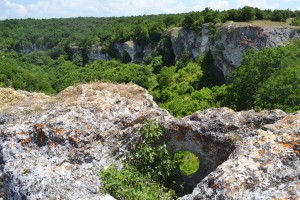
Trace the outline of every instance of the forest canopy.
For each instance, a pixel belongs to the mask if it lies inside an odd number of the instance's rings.
[[[225,22],[229,20],[238,21],[263,20],[284,21],[293,16],[292,25],[299,25],[300,11],[282,10],[263,10],[246,6],[244,8],[225,11],[215,11],[208,8],[202,11],[178,14],[129,17],[93,18],[47,19],[37,20],[33,19],[13,20],[0,21],[0,87],[10,87],[23,90],[44,92],[48,94],[55,94],[71,85],[96,81],[102,81],[118,83],[135,83],[147,89],[153,96],[156,102],[176,116],[181,117],[206,108],[226,106],[237,110],[252,109],[272,109],[279,108],[289,112],[299,110],[300,100],[300,76],[299,72],[300,60],[300,41],[295,41],[287,46],[259,51],[251,50],[244,55],[242,63],[230,76],[227,85],[221,85],[213,72],[213,59],[210,52],[201,54],[197,59],[193,59],[189,54],[184,53],[175,61],[170,52],[159,52],[140,64],[132,63],[126,57],[105,61],[88,62],[86,56],[70,58],[70,46],[78,46],[82,52],[86,52],[94,44],[101,44],[103,48],[101,51],[106,52],[114,58],[111,46],[116,42],[135,41],[142,47],[148,44],[160,42],[167,47],[170,43],[170,38],[163,32],[173,27],[181,26],[188,30],[201,32],[201,28],[204,23],[216,24]]]

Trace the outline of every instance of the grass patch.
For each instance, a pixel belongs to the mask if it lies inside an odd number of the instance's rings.
[[[233,24],[239,26],[247,26],[249,25],[258,26],[270,28],[275,27],[289,26],[293,27],[293,26],[297,27],[293,24],[291,24],[294,19],[295,18],[290,18],[285,21],[287,22],[279,22],[268,20],[255,20],[247,22],[235,22],[231,21],[224,23],[227,24]]]
[[[200,166],[200,162],[198,157],[194,154],[188,151],[180,151],[176,153],[175,154],[175,160],[179,161],[180,163],[179,167],[182,172],[187,175],[190,175],[198,171],[198,170]]]
[[[112,165],[105,170],[101,168],[100,175],[103,183],[100,189],[101,193],[107,193],[111,194],[114,198],[119,199],[129,199],[127,200],[136,199],[148,200],[165,199],[173,199],[174,195],[173,191],[167,189],[163,186],[157,182],[149,178],[134,167],[129,165],[125,165],[122,170],[118,170],[117,166]]]

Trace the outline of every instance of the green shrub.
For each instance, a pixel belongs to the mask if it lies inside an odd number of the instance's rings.
[[[101,193],[108,193],[117,199],[130,199],[128,200],[137,199],[149,200],[160,199],[171,199],[172,194],[168,194],[165,188],[158,183],[150,179],[149,179],[138,170],[134,167],[129,165],[124,165],[123,169],[119,171],[116,165],[111,165],[108,169],[101,169],[100,174],[102,180],[102,184],[100,189]]]
[[[290,67],[282,69],[275,74],[274,74],[262,84],[262,86],[258,89],[256,98],[254,104],[257,108],[276,109],[281,109],[287,112],[294,112],[300,109],[300,65],[295,67]]]
[[[298,26],[300,26],[300,17],[297,17],[292,20],[291,25]]]
[[[164,133],[162,129],[156,120],[145,121],[144,127],[141,132],[141,140],[142,142],[133,153],[131,153],[128,159],[128,163],[133,166],[134,166],[140,171],[144,174],[147,174],[148,178],[150,178],[161,182],[167,184],[169,180],[172,175],[173,170],[177,168],[179,163],[173,159],[167,148],[166,144],[162,141]]]
[[[188,151],[180,151],[174,154],[175,158],[175,159],[179,161],[180,163],[179,167],[182,172],[187,175],[190,175],[198,171],[199,167],[200,167],[199,158],[195,155],[192,153]]]
[[[118,170],[116,166],[112,165],[107,169],[100,169],[100,175],[102,184],[100,189],[102,193],[108,193],[118,199],[172,199],[175,197],[175,193],[173,189],[166,189],[168,188],[177,187],[176,183],[172,181],[172,172],[179,167],[179,162],[173,159],[168,150],[165,143],[161,141],[164,133],[156,120],[152,120],[150,121],[146,121],[141,132],[141,142],[133,152],[129,155],[127,160],[123,163],[124,165],[122,170]]]

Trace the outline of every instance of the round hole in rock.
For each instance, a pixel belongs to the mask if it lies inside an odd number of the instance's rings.
[[[174,154],[175,159],[181,162],[179,166],[180,170],[186,175],[190,175],[197,172],[200,166],[200,162],[198,157],[194,154],[188,151],[179,151]]]

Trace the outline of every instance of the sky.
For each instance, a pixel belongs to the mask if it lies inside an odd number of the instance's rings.
[[[81,17],[87,17],[91,16],[95,17],[126,16],[144,15],[153,14],[159,14],[180,13],[194,11],[200,11],[207,7],[217,10],[225,10],[233,8],[241,8],[246,5],[263,9],[283,9],[300,10],[300,0],[0,0],[0,20],[8,19],[31,18],[35,18],[39,19],[46,18],[58,18]]]

